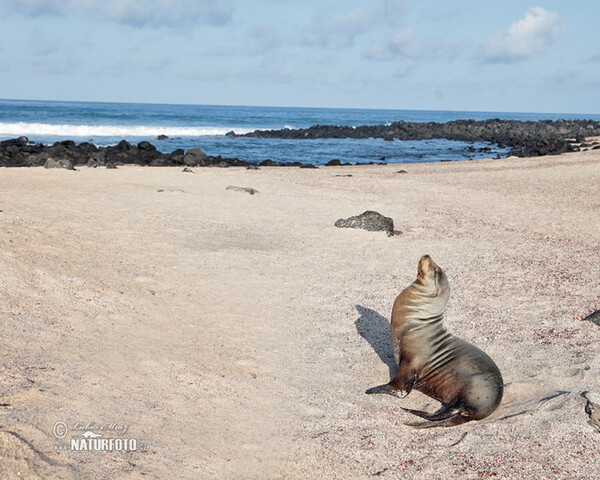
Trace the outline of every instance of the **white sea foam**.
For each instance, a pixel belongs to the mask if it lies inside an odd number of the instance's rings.
[[[44,136],[75,137],[148,137],[162,134],[172,137],[181,136],[188,137],[224,135],[233,130],[237,135],[251,132],[259,128],[218,127],[204,126],[195,127],[181,126],[171,126],[167,127],[140,125],[123,126],[113,125],[80,125],[58,124],[30,123],[21,122],[13,123],[0,123],[0,135],[31,136]]]

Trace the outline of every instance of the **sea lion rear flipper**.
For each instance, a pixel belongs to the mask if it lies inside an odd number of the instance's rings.
[[[403,410],[413,414],[430,421],[435,421],[444,420],[456,415],[459,411],[459,409],[453,406],[449,405],[443,405],[437,412],[431,413],[419,410],[415,410],[401,407]]]
[[[463,416],[459,412],[448,418],[436,421],[423,422],[411,423],[406,423],[406,425],[411,426],[415,428],[420,429],[439,427],[449,427],[459,425],[473,420],[472,418]]]

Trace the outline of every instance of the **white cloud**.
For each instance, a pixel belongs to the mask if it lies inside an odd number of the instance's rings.
[[[123,24],[135,26],[158,26],[180,27],[198,23],[216,25],[224,25],[231,20],[233,9],[231,5],[231,0],[9,0],[8,5],[16,10],[31,16],[52,15],[58,16],[81,15],[86,15]]]
[[[555,40],[561,29],[561,24],[557,14],[547,11],[540,7],[534,7],[529,10],[522,19],[512,24],[505,33],[497,34],[485,40],[480,53],[481,59],[487,63],[514,63],[531,57],[549,47]]]

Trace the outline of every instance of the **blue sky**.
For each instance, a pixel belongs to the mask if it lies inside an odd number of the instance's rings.
[[[205,104],[506,111],[578,113],[600,113],[600,46],[599,37],[600,1],[527,1],[351,0],[0,0],[0,28],[4,35],[0,48],[0,98]]]

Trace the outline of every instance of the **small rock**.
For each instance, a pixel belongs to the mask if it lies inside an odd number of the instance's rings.
[[[246,167],[247,170],[260,170],[259,166],[258,166],[254,164],[251,164]]]
[[[298,168],[315,169],[319,167],[314,166],[316,165],[310,164],[303,164]]]
[[[195,172],[191,169],[188,167],[186,167],[181,171],[185,173],[190,173],[194,174]]]
[[[333,159],[325,164],[325,166],[339,166],[341,165],[341,161],[338,159]]]
[[[270,159],[265,159],[267,160],[263,160],[260,164],[260,166],[277,166],[277,163],[274,161]]]
[[[167,140],[169,137],[167,135],[161,134],[157,136],[157,140]]]
[[[401,174],[404,174],[409,173],[405,170],[400,170],[395,173]]]
[[[141,141],[143,142],[139,142],[137,146],[139,150],[148,151],[155,151],[156,149],[156,147],[148,142],[149,141]]]
[[[107,162],[106,167],[108,169],[117,169],[117,167],[114,163],[110,162]]]
[[[69,160],[67,160],[61,159],[57,160],[53,158],[48,158],[44,164],[44,168],[50,169],[51,168],[62,168],[70,170],[75,170],[73,166]]]
[[[339,228],[358,228],[370,231],[386,231],[389,237],[394,235],[394,228],[393,219],[386,217],[375,211],[366,211],[360,215],[350,217],[347,219],[339,219],[335,222],[335,226]]]
[[[228,186],[227,185],[226,190],[231,190],[236,191],[250,193],[248,194],[253,195],[260,192],[254,188],[248,187]]]
[[[335,175],[335,177],[351,177],[354,175],[350,174],[339,174]]]

